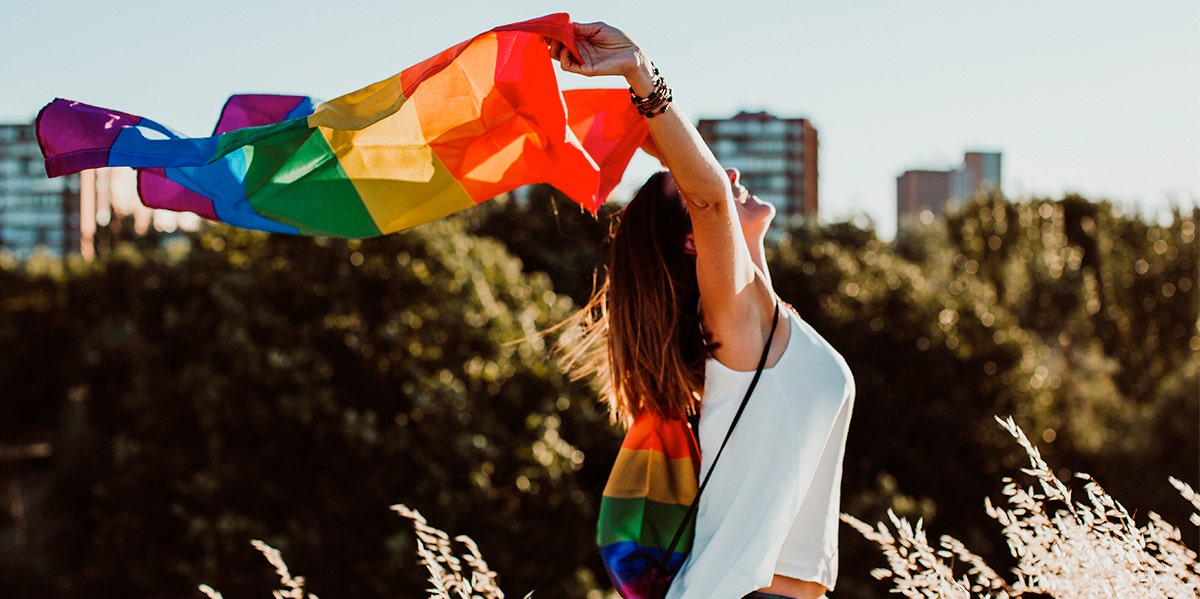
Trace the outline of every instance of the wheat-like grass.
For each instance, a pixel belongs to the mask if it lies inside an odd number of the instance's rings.
[[[1028,454],[1029,467],[1021,470],[1035,482],[1027,488],[1006,477],[1003,490],[1008,506],[1000,507],[985,499],[985,512],[1002,526],[1009,549],[1017,561],[1010,583],[957,539],[943,535],[934,548],[920,520],[913,524],[888,511],[891,527],[881,522],[873,527],[845,513],[841,519],[881,548],[889,567],[872,570],[874,578],[892,581],[894,592],[911,598],[1005,599],[1036,595],[1065,599],[1104,597],[1172,598],[1200,596],[1200,568],[1196,553],[1183,544],[1181,531],[1151,511],[1146,524],[1139,527],[1130,512],[1087,474],[1078,474],[1086,500],[1073,501],[1072,490],[1057,477],[1036,448],[1012,419],[996,419]],[[452,537],[432,525],[417,511],[399,503],[391,509],[413,523],[419,562],[429,571],[429,599],[505,599],[495,573],[484,560],[475,541],[465,536]],[[279,551],[256,539],[252,543],[276,569],[282,588],[272,592],[276,599],[318,599],[304,590],[304,577],[292,576]],[[1188,484],[1171,477],[1170,482],[1196,510],[1188,520],[1200,527],[1200,495]],[[222,594],[206,584],[198,587],[209,599],[222,599]],[[460,556],[455,551],[455,542],[465,550]]]
[[[412,522],[416,536],[418,560],[429,571],[429,599],[504,599],[505,595],[497,583],[497,573],[490,568],[473,540],[466,536],[458,536],[452,539],[466,549],[461,558],[455,554],[453,544],[448,534],[432,525],[417,511],[402,504],[395,504],[391,509]],[[282,557],[281,552],[260,540],[252,540],[251,544],[274,566],[283,588],[272,591],[274,599],[320,599],[314,594],[304,592],[305,577],[292,575]],[[201,584],[198,588],[208,599],[223,599],[222,594],[207,584]],[[530,599],[534,595],[531,591],[523,599]]]
[[[1170,484],[1178,490],[1183,498],[1191,503],[1195,512],[1190,516],[1189,521],[1194,525],[1200,527],[1200,493],[1198,493],[1188,484],[1171,476],[1169,479]]]
[[[892,535],[891,529],[881,522],[875,528],[847,514],[842,514],[842,519],[866,538],[880,546],[888,563],[889,569],[875,569],[870,573],[877,579],[891,578],[894,584],[894,591],[907,597],[926,598],[943,597],[951,599],[965,599],[969,596],[968,587],[955,580],[952,571],[938,556],[936,551],[929,545],[920,519],[914,526],[889,510],[888,515],[897,536]]]
[[[428,590],[430,599],[504,599],[505,595],[496,582],[497,574],[492,571],[482,556],[476,543],[468,536],[458,536],[453,539],[467,550],[461,557],[456,555],[449,534],[431,525],[418,511],[398,503],[390,508],[412,522],[417,539],[418,561],[428,569],[431,586]],[[532,592],[526,595],[525,599],[532,597]],[[464,573],[464,562],[468,570]]]
[[[889,512],[896,537],[883,522],[874,528],[844,513],[842,519],[881,548],[890,568],[871,572],[878,580],[891,579],[893,591],[908,597],[965,597],[1005,598],[1036,594],[1063,599],[1103,597],[1200,597],[1200,568],[1196,553],[1184,545],[1181,532],[1152,511],[1145,526],[1138,526],[1130,512],[1087,474],[1075,475],[1084,482],[1085,500],[1073,501],[1071,491],[1055,474],[1013,419],[996,419],[1027,453],[1031,465],[1021,471],[1035,480],[1028,488],[1006,478],[1003,493],[1007,498],[1007,507],[1000,507],[985,499],[985,512],[1002,525],[1009,549],[1018,562],[1013,571],[1013,582],[1006,581],[954,537],[942,536],[937,551],[928,544],[920,520],[915,526]],[[1197,511],[1189,520],[1200,526],[1200,496],[1187,484],[1172,478],[1170,482]],[[966,573],[956,578],[952,565],[942,560],[953,560],[968,567]]]
[[[255,539],[251,541],[251,545],[260,552],[275,569],[280,581],[282,588],[271,591],[275,599],[319,599],[317,595],[310,593],[306,593],[304,588],[305,580],[304,576],[293,576],[282,556],[281,552],[263,541]],[[223,595],[212,587],[206,584],[200,584],[198,589],[210,599],[223,599]]]

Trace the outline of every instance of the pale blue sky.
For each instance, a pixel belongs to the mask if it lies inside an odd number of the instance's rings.
[[[1004,186],[1010,196],[1059,195],[1069,190],[1154,212],[1172,201],[1189,205],[1200,202],[1200,4],[1197,0],[921,1],[745,0],[740,2],[616,0],[607,2],[342,0],[338,3],[208,0],[204,2],[41,0],[7,0],[0,46],[0,122],[30,121],[42,105],[57,95],[143,115],[192,135],[207,135],[226,96],[244,92],[303,93],[326,99],[382,79],[446,47],[497,25],[564,10],[580,21],[605,20],[625,30],[647,49],[674,89],[677,102],[692,117],[727,117],[743,109],[811,119],[820,132],[820,197],[822,221],[834,221],[861,214],[871,217],[887,236],[894,227],[895,176],[908,168],[952,168],[967,150],[998,150],[1004,152]],[[620,86],[619,80],[590,81],[567,75],[564,86]],[[626,181],[643,180],[655,163],[639,158]]]

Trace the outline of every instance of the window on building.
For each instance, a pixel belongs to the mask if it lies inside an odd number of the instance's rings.
[[[742,122],[734,121],[720,121],[722,122],[717,122],[714,129],[717,134],[723,136],[733,136],[745,134],[745,129]]]
[[[786,151],[787,147],[784,139],[759,139],[748,144],[751,151],[762,154],[781,154]]]

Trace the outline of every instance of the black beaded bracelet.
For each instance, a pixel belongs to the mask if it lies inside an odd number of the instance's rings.
[[[652,70],[652,83],[654,87],[653,91],[646,97],[638,97],[631,86],[630,89],[631,101],[639,113],[646,118],[652,118],[669,110],[670,104],[673,100],[673,94],[671,89],[667,87],[656,66],[651,63]]]

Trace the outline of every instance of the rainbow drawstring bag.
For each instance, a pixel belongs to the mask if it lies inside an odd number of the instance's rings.
[[[694,501],[698,492],[699,448],[691,427],[685,419],[666,419],[647,411],[637,418],[626,433],[602,496],[597,534],[597,543],[610,578],[619,594],[626,599],[658,599],[663,597],[691,548],[695,524]]]

